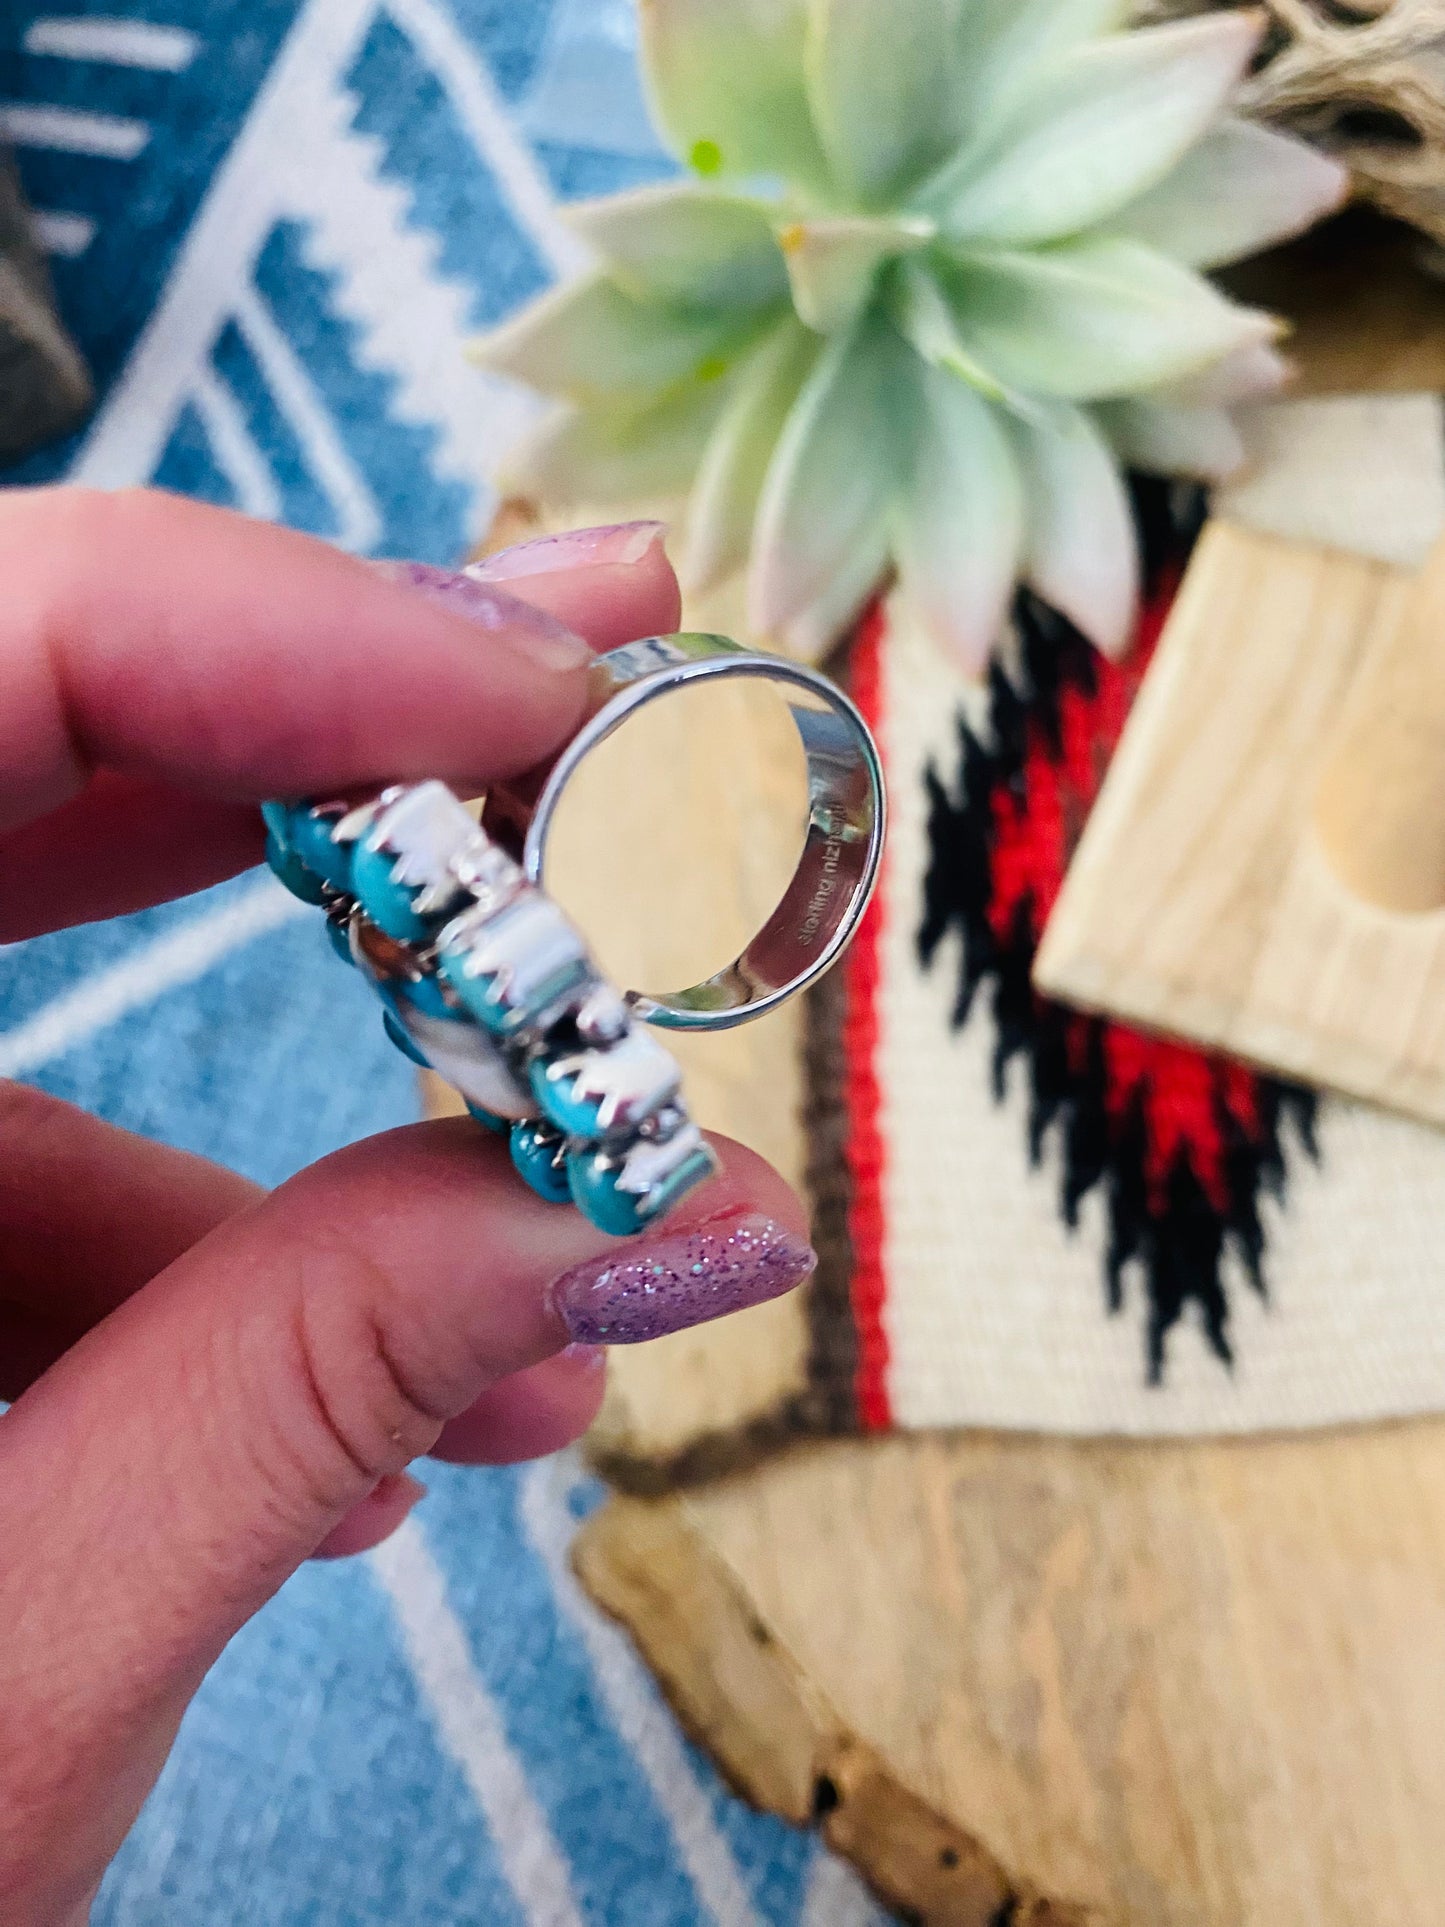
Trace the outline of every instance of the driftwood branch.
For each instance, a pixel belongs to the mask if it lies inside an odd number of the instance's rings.
[[[1247,114],[1286,127],[1338,156],[1350,166],[1359,194],[1390,214],[1411,223],[1445,246],[1445,0],[1264,0],[1271,24],[1259,63],[1243,90],[1240,105]],[[1152,20],[1202,12],[1235,0],[1143,0],[1138,18]]]
[[[34,448],[67,432],[81,421],[91,401],[91,383],[81,357],[55,314],[48,271],[42,251],[36,243],[12,163],[0,153],[0,464],[12,463]]]

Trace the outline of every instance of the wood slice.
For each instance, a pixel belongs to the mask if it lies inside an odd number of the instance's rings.
[[[1429,1422],[1312,1438],[1136,1445],[955,1436],[828,1444],[793,1452],[738,1479],[656,1502],[615,1498],[585,1528],[575,1559],[589,1592],[628,1626],[687,1726],[750,1799],[799,1823],[814,1821],[885,1899],[928,1927],[1089,1921],[1108,1927],[1438,1927],[1445,1876],[1445,1425]]]

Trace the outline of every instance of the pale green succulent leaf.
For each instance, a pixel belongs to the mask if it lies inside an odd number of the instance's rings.
[[[960,134],[966,138],[977,137],[1010,107],[1017,95],[1072,50],[1122,26],[1130,13],[1130,0],[969,0],[963,19],[966,54],[961,103]]]
[[[1297,234],[1339,206],[1349,190],[1349,173],[1340,163],[1292,136],[1237,118],[1227,118],[1193,147],[1155,187],[1117,214],[1113,227],[1192,267],[1206,269],[1225,265]]]
[[[1004,417],[993,405],[949,372],[920,364],[913,453],[895,521],[894,546],[902,594],[916,618],[970,675],[980,671],[998,640],[1016,581],[1024,533],[1024,496],[1020,472]]]
[[[908,4],[879,4],[877,0],[808,0],[808,24],[804,55],[807,98],[834,177],[856,205],[876,206],[938,164],[958,140],[959,92],[963,60],[959,17],[969,0],[908,0]]]
[[[671,180],[602,199],[573,203],[563,216],[602,259],[610,278],[635,298],[692,307],[758,308],[787,298],[787,272],[773,232],[771,212],[750,197]]]
[[[507,492],[534,497],[558,509],[653,500],[685,494],[703,458],[726,396],[724,383],[689,386],[647,406],[581,409],[557,403],[527,437],[510,451],[500,478]]]
[[[1133,513],[1115,455],[1086,410],[1062,405],[1053,410],[1048,424],[1016,420],[1010,425],[1023,477],[1027,510],[1022,573],[1035,591],[1108,656],[1118,657],[1129,643],[1138,606],[1139,564]]]
[[[781,630],[779,639],[786,653],[806,661],[820,662],[857,623],[870,603],[886,584],[892,560],[887,522],[880,520],[839,563],[837,570],[815,599]]]
[[[1101,405],[1096,412],[1102,429],[1126,466],[1150,473],[1190,476],[1203,480],[1219,480],[1233,473],[1243,463],[1245,452],[1237,427],[1228,412],[1219,408],[1190,407],[1139,400],[1122,400]]]
[[[756,515],[748,590],[750,626],[762,635],[786,636],[822,604],[834,607],[839,577],[857,583],[861,558],[881,569],[896,478],[888,400],[898,378],[893,363],[907,351],[878,323],[867,320],[826,344],[787,418],[766,474]]]
[[[830,334],[850,324],[871,297],[881,265],[888,260],[924,248],[937,234],[934,225],[923,217],[841,216],[790,222],[778,231],[796,314],[818,333]]]
[[[1164,177],[1218,115],[1248,63],[1259,36],[1259,20],[1249,13],[1229,12],[1116,35],[1079,49],[1050,69],[1021,97],[978,147],[968,145],[920,195],[920,201],[955,238],[1009,246],[1035,245],[1078,233],[1114,214]]]
[[[726,401],[700,457],[689,502],[687,535],[679,572],[687,588],[700,591],[714,585],[745,564],[759,497],[780,432],[822,347],[815,335],[790,316],[757,348],[732,379]]]
[[[888,292],[889,313],[901,335],[925,361],[956,376],[990,400],[1009,403],[1015,399],[993,373],[980,362],[965,341],[954,308],[945,295],[934,273],[923,263],[904,262],[893,275]]]
[[[1141,398],[1191,407],[1227,407],[1276,395],[1288,382],[1292,368],[1288,360],[1266,340],[1249,342],[1206,368],[1146,391]]]
[[[829,181],[827,165],[810,115],[803,80],[803,49],[806,26],[806,0],[640,0],[640,36],[644,79],[657,120],[682,160],[699,174],[737,179],[757,174],[776,175],[826,191]]]
[[[621,395],[651,394],[680,382],[721,374],[759,325],[753,316],[727,310],[684,312],[638,301],[599,274],[550,291],[473,346],[473,358],[482,365],[526,383],[544,393],[583,403],[606,403]]]
[[[710,586],[747,560],[751,627],[809,655],[828,647],[897,564],[901,593],[962,664],[979,668],[995,642],[1021,575],[1105,651],[1126,645],[1138,595],[1134,529],[1119,465],[1212,478],[1236,466],[1243,452],[1227,406],[1277,389],[1286,371],[1272,318],[1235,305],[1198,272],[1294,232],[1338,202],[1342,170],[1288,137],[1220,116],[1257,40],[1259,12],[1235,10],[1124,33],[1136,0],[640,0],[646,79],[663,126],[696,176],[574,208],[572,222],[600,259],[599,273],[544,298],[481,344],[480,360],[564,401],[513,461],[512,479],[555,505],[690,496],[683,568],[692,586]]]
[[[1068,242],[1027,253],[984,252],[961,255],[942,284],[953,305],[961,334],[971,353],[1005,385],[1029,394],[1079,400],[1123,395],[1187,375],[1250,343],[1270,340],[1279,330],[1272,317],[1234,305],[1199,276],[1138,244],[1115,237]]]

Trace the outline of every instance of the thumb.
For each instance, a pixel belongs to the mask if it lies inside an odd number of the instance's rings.
[[[797,1201],[772,1171],[738,1147],[723,1145],[724,1172],[647,1239],[620,1244],[518,1186],[502,1145],[459,1120],[390,1133],[328,1159],[220,1226],[84,1337],[0,1419],[0,1890],[6,1922],[58,1920],[83,1903],[158,1771],[185,1703],[229,1637],[365,1494],[431,1447],[445,1421],[470,1405],[490,1382],[536,1363],[578,1337],[597,1337],[600,1305],[616,1333],[629,1329],[626,1279],[644,1279],[652,1308],[630,1328],[640,1335],[785,1289],[811,1268]]]

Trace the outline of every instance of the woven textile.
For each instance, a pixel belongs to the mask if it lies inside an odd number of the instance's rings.
[[[88,431],[3,480],[159,484],[313,530],[367,553],[453,561],[487,525],[492,467],[529,405],[466,366],[464,340],[577,261],[557,201],[665,171],[640,106],[630,6],[621,0],[122,0],[47,8],[23,0],[0,17],[0,133],[13,141],[55,270],[61,304],[97,375],[101,407]],[[852,1878],[808,1840],[734,1802],[681,1738],[626,1641],[584,1603],[564,1565],[572,1526],[597,1492],[566,1462],[512,1473],[427,1472],[433,1491],[397,1539],[369,1559],[303,1571],[236,1641],[202,1689],[159,1786],[105,1884],[99,1927],[370,1927],[846,1927],[878,1918]],[[0,951],[0,1069],[272,1183],[342,1142],[417,1115],[414,1075],[382,1038],[369,994],[334,965],[318,927],[270,882],[250,876],[182,905]]]
[[[1100,660],[1060,619],[1025,595],[1017,608],[1017,650],[984,691],[962,685],[928,641],[882,610],[863,629],[852,652],[855,689],[878,730],[891,780],[892,832],[880,898],[829,1009],[815,1013],[814,1071],[822,1116],[847,1146],[842,1175],[823,1194],[826,1268],[812,1292],[811,1394],[796,1407],[830,1430],[973,1425],[1046,1431],[1139,1434],[1267,1430],[1435,1411],[1445,1405],[1445,1322],[1440,1291],[1445,1212],[1445,1136],[1397,1116],[1293,1087],[1220,1056],[1073,1013],[1034,993],[1029,978],[1035,949],[1179,580],[1202,505],[1152,485],[1136,491],[1152,577],[1138,646],[1122,668]]]

